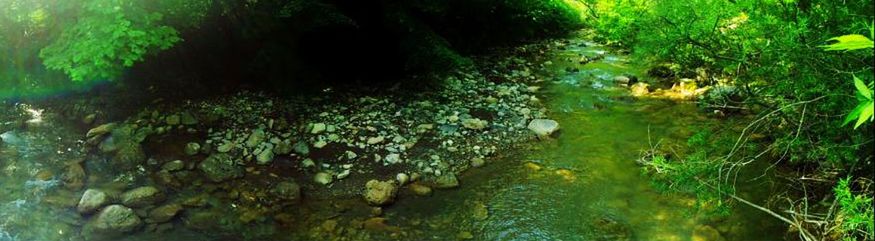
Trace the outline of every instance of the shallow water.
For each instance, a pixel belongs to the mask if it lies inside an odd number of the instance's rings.
[[[626,89],[612,82],[615,76],[625,74],[644,76],[641,69],[625,56],[614,54],[610,49],[582,40],[571,40],[563,49],[556,48],[548,53],[551,64],[535,73],[545,83],[539,95],[545,103],[550,117],[561,123],[561,133],[555,137],[536,142],[524,148],[506,151],[483,167],[470,170],[463,175],[461,189],[437,190],[435,195],[428,197],[403,196],[383,213],[389,233],[397,227],[413,231],[405,240],[451,240],[458,239],[493,240],[691,240],[696,229],[717,230],[725,240],[782,240],[785,226],[772,218],[744,206],[737,206],[730,217],[721,218],[699,215],[693,211],[694,199],[688,196],[663,194],[654,189],[635,161],[646,148],[658,141],[682,141],[694,133],[697,127],[722,124],[701,114],[693,103],[632,98]],[[0,167],[4,167],[0,188],[0,241],[49,240],[80,240],[76,234],[83,223],[74,210],[53,208],[57,206],[70,206],[62,200],[79,200],[75,193],[62,190],[60,178],[71,161],[85,156],[78,150],[60,148],[67,146],[81,146],[65,127],[46,123],[33,126],[31,131],[2,133],[4,144],[0,148]],[[279,240],[306,240],[301,233],[318,229],[307,225],[324,226],[327,220],[340,217],[342,226],[348,225],[348,220],[368,215],[366,211],[350,211],[337,214],[316,203],[308,203],[300,211],[302,227],[290,228],[255,225],[234,227],[252,233],[265,232]],[[225,240],[213,238],[210,231],[198,232],[177,228],[170,233],[158,234],[140,232],[124,240]],[[102,180],[110,187],[117,180],[131,177],[117,176],[94,160],[95,164],[88,167],[93,183]],[[770,194],[770,186],[763,180],[757,184],[746,183],[740,190],[758,190],[739,194],[747,198]],[[582,55],[592,57],[605,53],[604,58],[581,66],[578,61]],[[349,200],[352,210],[367,210],[359,199]],[[375,235],[369,239],[382,241],[384,236]]]

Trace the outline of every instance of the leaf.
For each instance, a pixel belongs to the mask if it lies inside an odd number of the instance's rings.
[[[855,76],[853,76],[853,78],[854,84],[859,94],[865,97],[866,99],[871,100],[873,99],[871,90],[866,86],[864,82]]]
[[[862,124],[868,120],[873,116],[873,112],[875,112],[875,102],[871,101],[867,103],[869,104],[861,104],[861,106],[864,106],[863,110],[858,118],[854,128],[856,129],[857,128]]]
[[[843,127],[859,117],[863,111],[866,105],[864,103],[860,103],[847,115],[842,125]]]
[[[845,35],[828,39],[827,41],[836,41],[838,42],[828,45],[819,46],[823,48],[827,51],[852,50],[871,48],[873,48],[874,42],[865,36],[857,34],[852,34],[850,35]]]

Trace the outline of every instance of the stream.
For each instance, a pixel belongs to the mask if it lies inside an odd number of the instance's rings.
[[[646,240],[650,241],[783,240],[787,225],[750,207],[735,205],[730,217],[714,217],[697,214],[693,209],[695,198],[687,195],[661,193],[653,188],[647,176],[635,161],[647,147],[661,140],[682,141],[694,134],[698,127],[720,125],[720,120],[707,117],[696,107],[695,103],[632,97],[627,88],[614,83],[614,77],[620,75],[645,76],[644,70],[629,59],[595,43],[580,39],[571,39],[561,48],[553,48],[548,54],[551,63],[534,74],[545,81],[539,95],[545,103],[549,117],[561,123],[561,133],[500,155],[483,167],[473,168],[461,175],[462,187],[455,189],[438,191],[429,197],[403,197],[390,207],[383,209],[384,231],[396,229],[415,230],[412,240],[494,240],[498,241],[559,240]],[[74,210],[59,212],[43,205],[57,200],[45,199],[45,193],[61,185],[57,178],[33,178],[41,174],[18,171],[43,169],[60,174],[69,163],[60,162],[69,150],[58,149],[62,146],[76,145],[75,140],[25,132],[9,132],[4,138],[0,162],[4,168],[0,183],[0,241],[23,241],[78,240],[73,234],[81,224]],[[173,231],[161,235],[147,234],[131,236],[124,240],[214,240],[190,231]],[[765,197],[774,189],[767,180],[760,183],[745,183],[740,197]],[[305,223],[325,227],[325,219],[304,217]],[[280,229],[273,238],[299,240],[297,235],[286,235]],[[66,128],[45,124],[43,132],[62,132]],[[584,64],[577,61],[581,56],[593,57],[601,55],[601,59]],[[305,225],[288,231],[299,232],[312,228]],[[372,240],[383,240],[382,236],[373,236]],[[75,196],[74,192],[59,195]],[[332,240],[350,240],[337,237]]]

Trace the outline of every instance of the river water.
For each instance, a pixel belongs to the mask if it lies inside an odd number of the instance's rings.
[[[404,198],[383,211],[384,222],[375,230],[388,234],[371,236],[373,240],[396,237],[390,233],[400,230],[415,230],[413,236],[403,236],[405,240],[603,240],[703,241],[708,240],[784,240],[785,225],[746,206],[736,206],[728,218],[702,215],[694,211],[695,198],[686,195],[660,193],[653,188],[648,177],[635,162],[650,145],[660,141],[683,141],[701,127],[719,125],[721,121],[702,115],[694,103],[631,97],[628,89],[613,82],[615,76],[627,74],[644,77],[643,69],[626,57],[597,44],[581,39],[570,39],[548,52],[550,63],[534,74],[544,81],[540,94],[551,117],[561,124],[561,133],[553,138],[537,141],[517,150],[508,150],[485,166],[467,171],[461,178],[463,185],[457,189],[440,191],[429,197]],[[82,154],[62,146],[78,146],[75,137],[63,138],[64,128],[47,123],[34,128],[42,128],[38,135],[27,132],[5,132],[0,161],[4,169],[0,182],[0,241],[42,240],[79,240],[75,233],[83,223],[72,209],[62,211],[48,206],[65,206],[59,197],[70,196],[75,200],[76,193],[61,191],[52,195],[45,194],[61,186],[60,174],[76,163],[61,162]],[[133,235],[125,240],[215,240],[207,234],[185,231],[175,231],[162,235]],[[739,189],[756,191],[739,194],[756,200],[772,191],[766,180]],[[306,226],[283,230],[272,229],[276,240],[307,240],[300,235],[286,235],[313,229]],[[581,56],[600,56],[605,58],[584,64],[578,63]],[[323,219],[302,217],[315,223],[324,227]],[[341,235],[333,240],[356,240]],[[41,170],[44,174],[20,170]],[[108,175],[102,178],[125,178]],[[302,214],[317,216],[318,212]]]

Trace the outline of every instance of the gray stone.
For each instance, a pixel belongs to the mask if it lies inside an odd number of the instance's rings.
[[[151,186],[146,186],[142,187],[136,188],[122,194],[121,199],[122,204],[129,207],[144,207],[158,203],[165,200],[165,196],[158,188]]]
[[[222,153],[217,153],[210,156],[200,163],[199,168],[207,178],[214,182],[220,182],[231,179],[238,178],[243,176],[244,168],[238,165],[231,157],[232,156]]]
[[[82,214],[89,214],[110,203],[110,199],[108,195],[104,192],[99,190],[93,189],[89,189],[84,192],[77,206],[77,211]]]
[[[112,131],[117,125],[116,123],[108,123],[96,127],[89,130],[86,135],[86,138],[91,138],[96,136],[100,136],[108,133]]]

